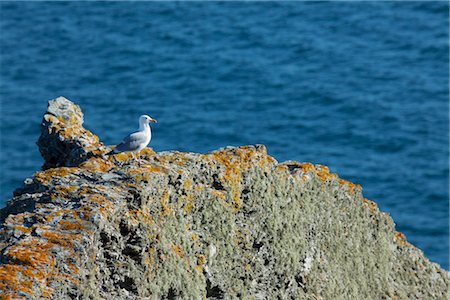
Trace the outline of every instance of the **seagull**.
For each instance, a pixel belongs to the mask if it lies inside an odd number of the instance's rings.
[[[139,130],[135,132],[130,134],[123,139],[123,141],[114,148],[113,153],[132,152],[133,159],[135,158],[134,154],[137,153],[139,163],[140,159],[140,151],[146,147],[150,143],[151,137],[151,129],[149,123],[157,123],[156,120],[147,115],[141,115],[139,119]]]

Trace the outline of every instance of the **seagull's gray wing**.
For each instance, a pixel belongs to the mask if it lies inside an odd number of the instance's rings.
[[[115,154],[116,153],[128,151],[136,151],[146,140],[146,136],[144,132],[136,132],[129,135],[118,145],[116,147],[114,150]]]

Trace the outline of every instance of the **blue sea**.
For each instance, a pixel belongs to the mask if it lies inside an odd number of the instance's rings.
[[[0,2],[1,96],[1,207],[12,195],[12,191],[39,169],[43,162],[35,143],[39,135],[39,125],[48,101],[61,95],[79,104],[85,114],[85,126],[96,134],[107,144],[117,144],[124,135],[137,128],[138,115],[148,114],[160,121],[153,129],[152,147],[157,151],[170,150],[205,152],[229,145],[265,144],[270,154],[280,161],[294,160],[326,165],[341,177],[362,185],[364,194],[392,216],[399,230],[433,261],[449,269],[449,4],[445,2],[373,2],[189,2]]]

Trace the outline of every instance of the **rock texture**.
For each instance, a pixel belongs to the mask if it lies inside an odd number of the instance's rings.
[[[58,98],[50,101],[47,111],[44,115],[41,125],[41,134],[37,143],[40,152],[45,161],[43,169],[65,166],[70,167],[77,166],[82,162],[95,155],[105,153],[106,149],[99,140],[99,138],[83,127],[83,114],[79,106],[74,104],[63,97]]]
[[[45,161],[44,170],[37,173],[15,192],[15,196],[1,212],[1,243],[0,288],[6,298],[99,299],[344,299],[447,299],[450,281],[448,272],[426,259],[422,252],[407,242],[388,215],[380,212],[375,204],[362,196],[360,187],[339,178],[323,166],[293,162],[279,163],[267,154],[264,145],[222,149],[207,154],[142,151],[143,164],[138,164],[127,154],[104,156],[108,149],[99,142],[98,138],[82,127],[82,115],[78,106],[63,98],[51,101],[42,126],[42,134],[38,143]]]

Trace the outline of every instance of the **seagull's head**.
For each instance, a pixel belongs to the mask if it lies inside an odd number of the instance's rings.
[[[157,123],[157,121],[149,116],[147,115],[141,115],[139,119],[140,124],[146,124],[153,123]]]

